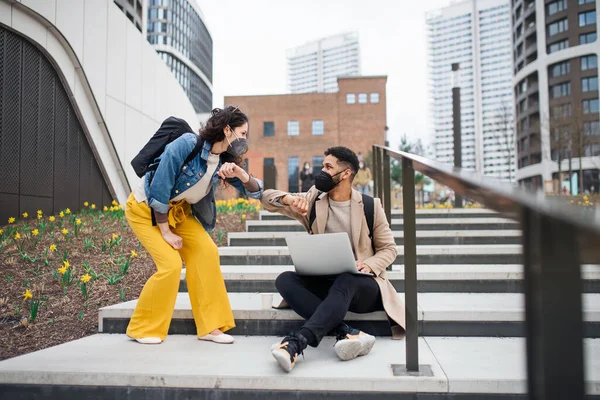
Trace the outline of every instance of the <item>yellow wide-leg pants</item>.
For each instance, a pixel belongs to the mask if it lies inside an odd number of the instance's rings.
[[[184,201],[172,203],[169,213],[169,223],[173,232],[182,238],[184,244],[180,250],[175,250],[163,239],[158,226],[152,226],[150,208],[146,202],[137,202],[132,193],[126,203],[125,216],[133,231],[155,262],[157,270],[145,284],[126,332],[128,336],[135,339],[153,337],[166,338],[174,310],[178,292],[182,267],[182,259],[185,264],[187,285],[194,319],[198,336],[203,336],[218,328],[224,332],[235,327],[234,319],[220,267],[220,261],[217,247],[201,224],[191,214],[191,206]]]

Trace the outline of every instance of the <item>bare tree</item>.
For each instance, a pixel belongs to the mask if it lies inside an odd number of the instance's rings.
[[[496,134],[495,136],[501,151],[505,156],[508,169],[509,179],[511,182],[513,179],[513,175],[512,171],[515,154],[515,141],[514,118],[511,105],[504,101],[503,101],[497,111],[496,118]]]

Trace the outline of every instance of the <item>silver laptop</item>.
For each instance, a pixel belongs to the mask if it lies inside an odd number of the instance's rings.
[[[373,276],[371,273],[359,272],[357,268],[349,237],[347,233],[333,233],[329,234],[307,235],[297,235],[285,237],[296,272],[300,275],[309,275],[313,276],[324,275],[338,275],[344,273],[349,273]]]

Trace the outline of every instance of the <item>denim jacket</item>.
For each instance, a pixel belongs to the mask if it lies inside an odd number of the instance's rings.
[[[209,154],[213,145],[206,141],[199,155],[184,165],[185,160],[195,147],[197,140],[197,135],[193,133],[186,133],[167,145],[160,157],[154,161],[159,164],[156,169],[145,174],[145,189],[148,205],[159,213],[169,213],[169,201],[195,185],[206,173]],[[214,195],[219,178],[217,174],[222,164],[221,160],[212,177],[212,187],[208,195],[191,207],[194,215],[207,231],[213,230],[216,222],[216,207]],[[226,180],[239,191],[254,199],[261,199],[264,187],[263,182],[257,179],[260,189],[256,192],[248,192],[242,182],[236,178]]]

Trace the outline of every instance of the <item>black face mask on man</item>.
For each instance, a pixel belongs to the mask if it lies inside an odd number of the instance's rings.
[[[226,135],[227,142],[228,140],[229,146],[226,152],[236,157],[238,157],[246,153],[248,149],[247,139],[243,138],[239,138],[232,129],[232,133],[237,139],[232,142],[229,141],[229,137],[228,139]]]
[[[327,173],[322,169],[321,172],[315,176],[315,186],[319,191],[324,192],[329,192],[334,188],[342,181],[341,179],[334,183],[334,177],[341,174],[347,170],[342,170],[342,171],[332,176]]]

